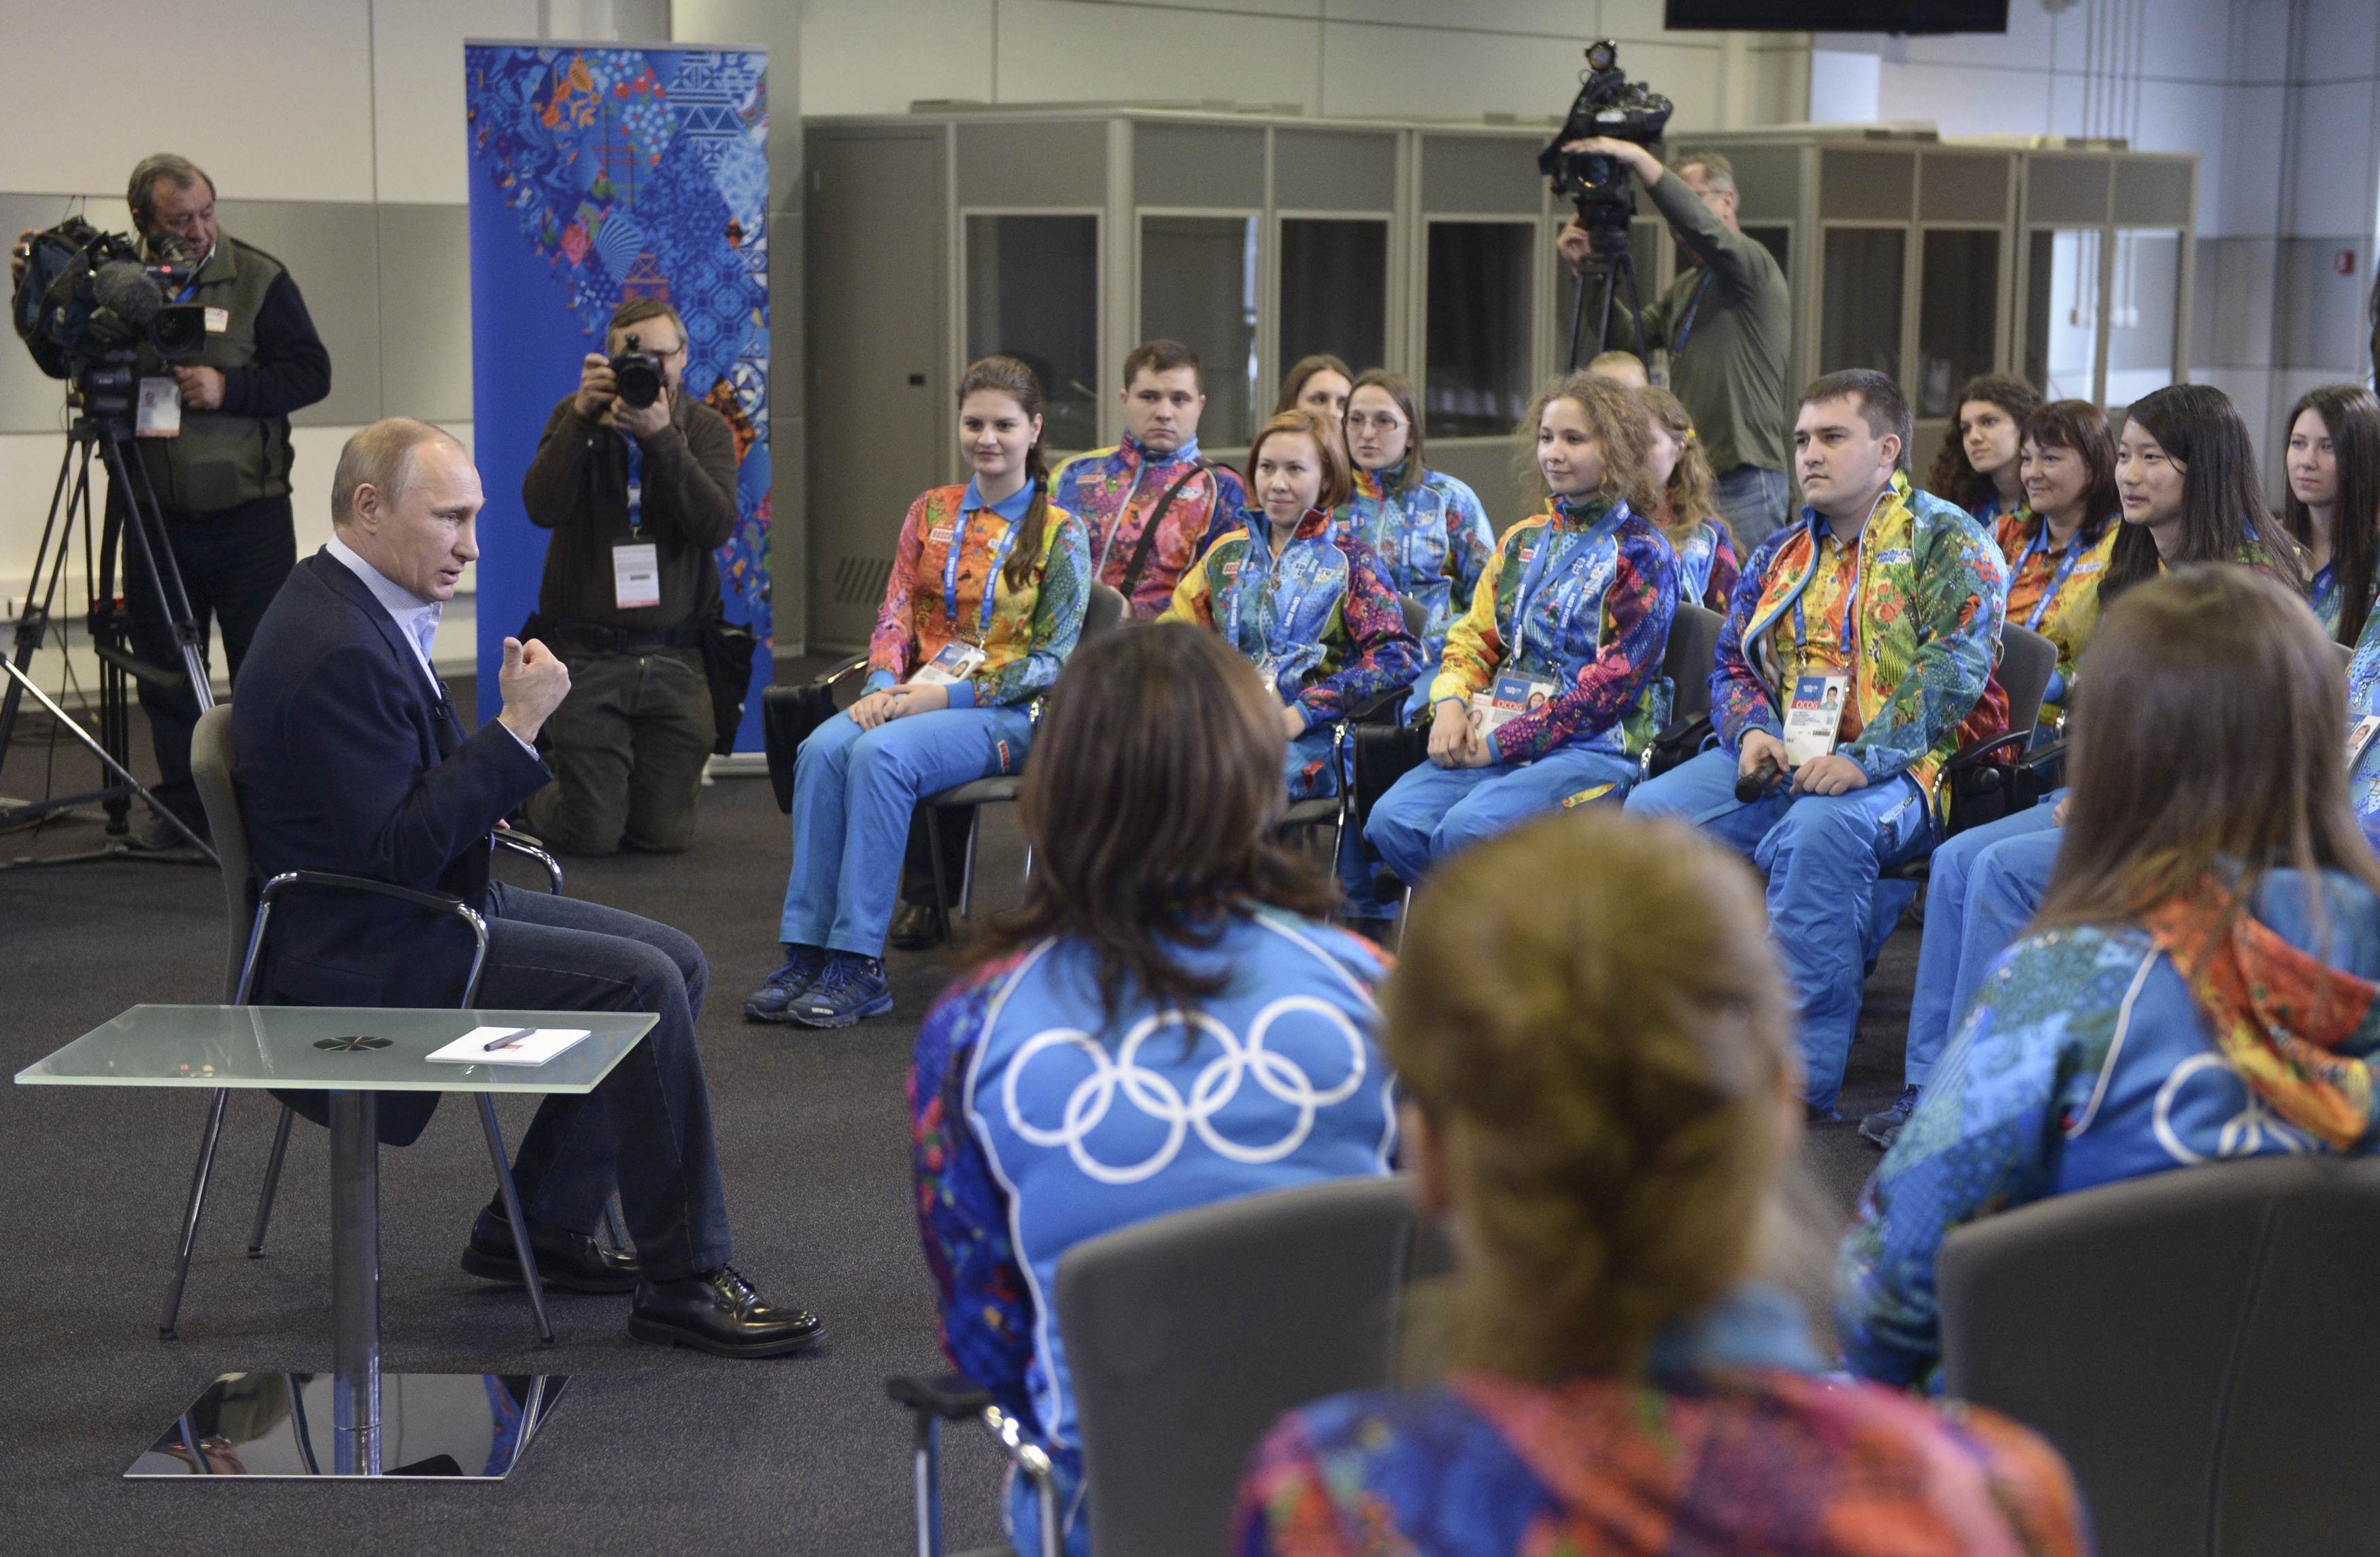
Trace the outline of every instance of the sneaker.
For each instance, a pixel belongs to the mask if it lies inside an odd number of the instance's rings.
[[[1858,1132],[1862,1137],[1880,1150],[1888,1150],[1910,1117],[1922,1089],[1917,1084],[1905,1085],[1895,1102],[1886,1110],[1864,1116]]]
[[[792,1021],[787,1006],[816,981],[826,965],[828,955],[822,948],[789,943],[784,948],[787,959],[747,1000],[743,1010],[747,1020],[778,1023]]]
[[[832,953],[816,980],[788,1004],[784,1019],[812,1028],[835,1028],[852,1026],[865,1018],[891,1012],[893,1004],[880,959],[842,952]]]

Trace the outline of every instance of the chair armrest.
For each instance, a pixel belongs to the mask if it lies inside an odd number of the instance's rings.
[[[1393,716],[1410,697],[1410,686],[1388,689],[1360,701],[1342,712],[1337,722],[1346,724],[1398,723]],[[1378,717],[1384,712],[1392,716],[1385,721]]]
[[[535,860],[541,865],[547,874],[549,894],[559,895],[563,892],[565,880],[563,868],[552,855],[542,846],[540,839],[513,829],[499,829],[491,833],[492,842],[500,848]]]
[[[2031,739],[2032,730],[2011,731],[2000,736],[1973,745],[1956,753],[1945,766],[1945,774],[1973,769],[2010,750],[2021,754],[2025,744]]]
[[[2028,769],[2046,768],[2065,758],[2070,742],[2060,739],[2038,750],[2027,753],[2021,766]]]
[[[864,669],[868,664],[868,656],[864,653],[852,656],[823,672],[814,678],[812,685],[820,687],[832,686],[857,671]]]
[[[328,872],[298,870],[275,875],[262,886],[236,993],[235,1004],[249,1004],[255,970],[275,899],[287,890],[298,888],[359,893],[406,902],[430,912],[460,918],[472,931],[477,946],[461,1004],[467,1010],[474,1002],[489,945],[485,917],[459,899],[369,879]]]
[[[889,1376],[884,1382],[888,1398],[914,1412],[928,1412],[943,1419],[954,1421],[971,1419],[994,1404],[993,1395],[962,1374],[948,1374],[929,1378],[902,1375]]]

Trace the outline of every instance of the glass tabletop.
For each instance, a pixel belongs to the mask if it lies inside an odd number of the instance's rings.
[[[554,1093],[589,1093],[659,1020],[649,1013],[139,1004],[16,1075],[19,1085],[50,1085]],[[586,1029],[590,1035],[540,1065],[433,1063],[425,1056],[481,1028]]]

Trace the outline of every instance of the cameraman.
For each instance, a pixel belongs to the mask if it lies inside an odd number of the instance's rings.
[[[1765,246],[1741,233],[1732,166],[1718,152],[1690,152],[1669,172],[1640,144],[1598,136],[1564,144],[1565,152],[1604,155],[1631,170],[1668,222],[1682,260],[1689,262],[1662,298],[1645,310],[1634,341],[1640,357],[1660,347],[1670,352],[1669,387],[1685,406],[1717,477],[1716,505],[1733,530],[1736,551],[1745,557],[1788,517],[1787,447],[1790,428],[1788,363],[1791,322],[1790,297],[1781,269]],[[1574,217],[1558,237],[1558,249],[1574,274],[1588,250],[1588,234]]]
[[[633,409],[618,397],[613,369],[607,356],[585,356],[578,388],[553,409],[524,481],[523,499],[531,522],[554,532],[545,555],[537,633],[561,655],[571,675],[570,693],[547,723],[554,780],[528,802],[529,824],[551,846],[574,855],[682,851],[692,838],[698,785],[716,730],[700,645],[704,624],[721,609],[714,551],[729,539],[736,518],[737,444],[728,420],[716,410],[679,393],[687,350],[683,321],[666,302],[639,298],[623,303],[610,321],[606,345],[612,358],[637,351],[657,359],[664,387],[651,405]]]
[[[177,434],[138,437],[134,445],[158,499],[169,547],[203,644],[212,620],[219,621],[230,674],[236,678],[258,623],[295,565],[289,414],[327,395],[332,366],[294,281],[277,259],[219,230],[212,181],[195,164],[176,154],[145,157],[132,171],[126,192],[133,225],[152,260],[176,238],[197,266],[191,282],[169,300],[206,307],[205,344],[197,356],[164,363],[143,343],[135,368],[142,378],[172,378],[181,405]],[[188,686],[161,687],[140,677],[137,695],[149,723],[160,776],[152,793],[201,838],[209,829],[190,775],[188,746],[200,708]],[[152,666],[178,672],[179,651],[170,618],[131,542],[125,542],[116,562],[133,652]],[[180,847],[181,835],[159,817],[138,842],[152,850]],[[110,488],[111,519],[120,525],[124,495]],[[21,276],[30,234],[20,237],[13,267]]]

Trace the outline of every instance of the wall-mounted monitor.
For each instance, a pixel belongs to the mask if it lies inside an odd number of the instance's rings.
[[[1735,30],[1878,32],[1900,34],[1973,32],[2007,32],[2009,0],[1665,0],[1665,28],[1673,30]]]

